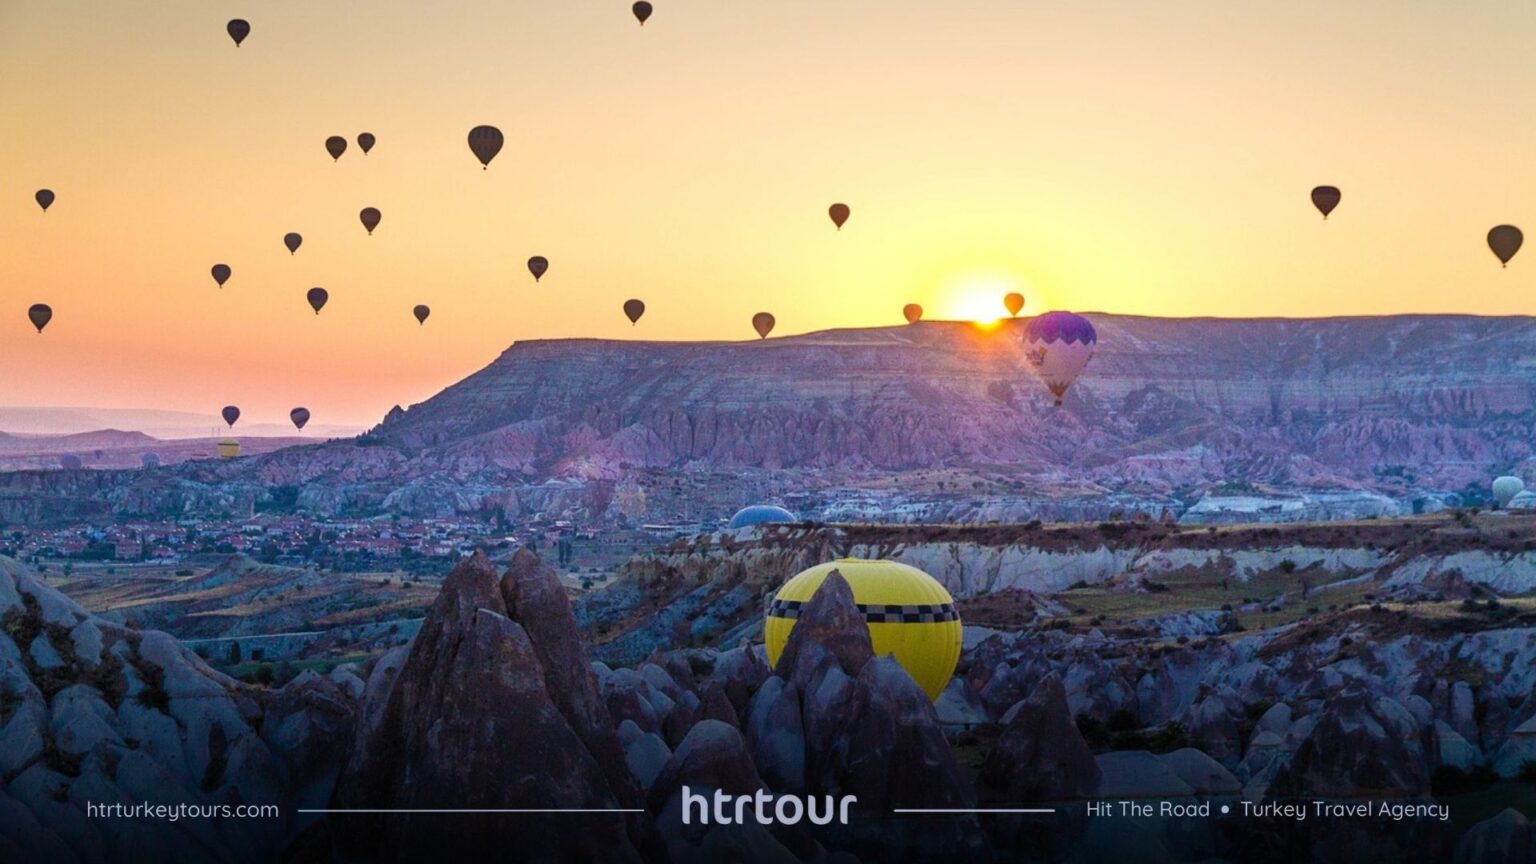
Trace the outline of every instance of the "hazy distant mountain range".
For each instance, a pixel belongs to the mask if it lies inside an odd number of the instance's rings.
[[[224,422],[214,413],[205,414],[151,409],[119,409],[109,408],[0,406],[0,434],[27,436],[40,435],[70,435],[107,430],[131,430],[158,439],[217,437],[226,429]],[[270,436],[331,438],[351,436],[363,431],[358,426],[310,424],[301,434],[285,423],[247,423],[240,426],[240,434],[246,436]]]
[[[299,505],[321,511],[537,511],[610,516],[626,506],[640,519],[711,513],[757,498],[800,496],[811,506],[844,506],[850,496],[875,495],[875,508],[944,500],[946,509],[913,511],[957,519],[1092,515],[1108,501],[1181,510],[1208,494],[1344,491],[1402,502],[1425,494],[1481,490],[1496,473],[1536,474],[1536,319],[1524,317],[1412,316],[1316,319],[1172,319],[1090,314],[1099,334],[1099,352],[1060,409],[1022,367],[1017,321],[988,330],[957,322],[825,332],[755,342],[699,343],[581,340],[528,341],[514,345],[484,369],[409,410],[397,410],[360,439],[297,447],[231,463],[195,462],[149,478],[126,475],[111,482],[113,501],[157,506],[216,494],[221,506],[289,486]]]

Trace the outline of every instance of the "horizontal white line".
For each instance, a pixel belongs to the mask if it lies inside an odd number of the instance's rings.
[[[480,809],[460,808],[438,808],[434,809],[298,809],[297,813],[324,814],[514,814],[605,813],[642,813],[644,809],[600,808],[484,808]]]
[[[1048,814],[1057,812],[1054,808],[963,808],[941,809],[909,809],[895,808],[893,813],[920,814]]]

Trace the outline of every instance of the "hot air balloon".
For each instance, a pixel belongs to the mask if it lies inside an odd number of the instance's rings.
[[[765,622],[764,633],[769,664],[777,668],[799,615],[834,570],[848,583],[858,614],[866,620],[875,657],[892,656],[932,700],[938,699],[954,673],[962,648],[962,625],[951,595],[939,582],[921,570],[892,561],[845,558],[805,569],[785,583],[771,601]]]
[[[413,310],[413,314],[419,324],[423,324],[431,313],[430,307],[423,305],[416,305]]]
[[[53,312],[50,306],[46,304],[34,304],[29,308],[28,313],[29,320],[36,328],[38,333],[41,334],[53,316]]]
[[[333,160],[339,161],[339,157],[343,155],[348,145],[347,140],[341,136],[334,135],[329,137],[325,140],[325,148],[329,155],[333,156]]]
[[[232,274],[231,268],[227,265],[222,263],[214,265],[211,269],[211,274],[219,287],[223,287]]]
[[[629,299],[623,305],[623,311],[633,325],[642,317],[645,311],[645,305],[642,300],[634,299]]]
[[[158,467],[161,463],[160,457],[156,454],[152,452],[147,452],[141,455],[141,464],[143,468],[149,469]]]
[[[644,25],[653,12],[653,5],[645,0],[640,0],[632,5],[632,13],[643,27]]]
[[[483,125],[472,128],[468,135],[468,141],[471,151],[481,162],[484,170],[504,146],[504,138],[502,133],[496,126]]]
[[[1512,499],[1524,490],[1525,484],[1520,478],[1512,476],[1501,476],[1493,481],[1491,489],[1494,498],[1500,508],[1507,507]]]
[[[1003,299],[1004,305],[1012,317],[1016,317],[1023,308],[1025,304],[1025,299],[1022,294],[1015,292],[1010,292]]]
[[[1488,246],[1505,267],[1521,247],[1523,243],[1523,235],[1520,229],[1512,225],[1499,225],[1489,231],[1487,237]]]
[[[1337,187],[1324,185],[1315,187],[1311,192],[1311,199],[1313,204],[1322,214],[1325,221],[1330,213],[1337,207],[1341,199],[1341,192]]]
[[[774,328],[776,321],[772,314],[765,312],[759,312],[752,317],[752,325],[761,338],[766,339]]]
[[[542,256],[535,256],[528,259],[527,266],[528,269],[538,282],[547,271],[549,267],[549,263],[547,259]]]
[[[851,213],[849,206],[842,203],[834,203],[829,209],[829,216],[839,231],[844,224],[845,224]]]
[[[243,19],[236,18],[229,21],[226,26],[226,31],[238,48],[249,33],[251,28],[249,22]]]
[[[296,232],[290,232],[284,235],[283,240],[285,246],[293,255],[301,245],[303,241],[303,236]]]
[[[83,461],[78,455],[72,454],[64,454],[59,459],[60,467],[66,470],[80,470],[83,466]]]
[[[240,444],[237,439],[229,438],[221,439],[217,444],[218,456],[223,459],[230,459],[239,457],[241,450]]]
[[[750,505],[737,511],[730,520],[727,527],[731,530],[766,524],[783,524],[794,523],[798,521],[797,517],[792,513],[784,508],[774,505]]]
[[[239,418],[241,414],[240,409],[236,406],[231,405],[224,407],[221,411],[222,419],[232,428]]]
[[[921,320],[923,313],[923,309],[919,304],[911,303],[903,307],[903,315],[909,324],[916,323]]]
[[[50,189],[44,188],[37,191],[34,197],[38,205],[39,205],[45,213],[55,200],[55,193]]]
[[[375,137],[372,133],[364,132],[357,135],[357,142],[359,147],[366,156],[377,142]]]
[[[302,407],[298,407],[290,410],[290,420],[297,429],[302,430],[309,420],[311,415],[308,409]]]
[[[1097,343],[1096,331],[1087,319],[1070,312],[1053,311],[1029,320],[1023,337],[1027,363],[1055,397],[1055,405],[1061,406],[1063,396],[1092,357]]]
[[[312,287],[307,293],[307,299],[317,316],[328,301],[328,292],[324,289],[320,287]]]
[[[381,221],[381,213],[377,208],[371,207],[366,207],[360,211],[359,216],[360,220],[370,236]]]

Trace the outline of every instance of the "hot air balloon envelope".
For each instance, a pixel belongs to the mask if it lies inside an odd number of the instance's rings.
[[[230,266],[223,264],[216,264],[211,269],[211,273],[218,286],[222,287],[230,277],[232,272]]]
[[[903,309],[903,315],[909,324],[917,322],[921,320],[923,313],[922,307],[918,304],[907,304]]]
[[[370,236],[376,227],[380,224],[381,218],[381,213],[377,208],[367,207],[360,211],[359,218]]]
[[[290,232],[284,235],[283,241],[285,246],[291,254],[295,253],[297,249],[301,246],[303,239],[302,235],[296,232]]]
[[[772,314],[765,312],[761,312],[754,315],[752,321],[752,326],[761,338],[766,338],[775,327],[776,321]]]
[[[1024,343],[1026,363],[1055,396],[1057,405],[1094,354],[1097,340],[1096,332],[1088,320],[1074,313],[1055,311],[1031,319],[1025,327]]]
[[[430,307],[423,305],[416,305],[413,310],[413,314],[418,323],[423,324],[431,313]]]
[[[52,190],[44,188],[37,191],[34,196],[35,200],[45,213],[55,200],[55,194]]]
[[[487,167],[503,147],[504,139],[502,132],[495,126],[483,125],[472,128],[468,135],[468,144],[473,154],[482,162],[483,168]]]
[[[839,230],[847,221],[851,213],[850,209],[847,204],[839,203],[834,203],[829,209],[829,216]]]
[[[1311,199],[1314,205],[1322,214],[1325,220],[1341,201],[1341,191],[1335,186],[1318,186],[1311,191]]]
[[[291,421],[296,428],[302,430],[309,420],[311,415],[308,409],[301,407],[293,409],[290,413],[290,417]]]
[[[307,293],[307,299],[309,304],[317,315],[328,301],[328,293],[325,289],[318,287],[313,287]]]
[[[376,142],[375,136],[372,133],[364,132],[357,135],[357,142],[362,152],[366,155],[370,152]]]
[[[777,667],[797,618],[832,571],[838,571],[849,586],[859,613],[865,618],[876,657],[891,655],[933,701],[939,697],[953,674],[962,648],[962,627],[952,596],[939,582],[919,569],[891,561],[855,559],[843,559],[814,566],[789,579],[778,591],[767,612],[764,633],[770,667]]]
[[[59,462],[60,466],[66,470],[80,470],[83,466],[83,461],[78,455],[72,454],[65,454],[60,457]]]
[[[1524,490],[1525,484],[1520,478],[1512,476],[1502,476],[1493,481],[1491,489],[1494,498],[1501,508],[1508,506],[1510,501]]]
[[[742,508],[733,515],[728,524],[729,529],[735,529],[764,524],[770,524],[793,523],[798,521],[797,517],[792,513],[784,508],[772,505],[752,505]]]
[[[347,148],[348,144],[347,140],[341,136],[329,136],[325,142],[325,148],[329,155],[333,156],[333,160],[338,160]]]
[[[249,34],[250,30],[250,25],[246,20],[237,18],[229,21],[226,26],[226,31],[238,47]]]
[[[241,413],[238,407],[232,405],[226,406],[221,410],[221,417],[231,428],[239,418]]]
[[[549,264],[547,259],[542,256],[533,256],[528,260],[527,265],[529,271],[535,278],[537,283],[548,270]]]
[[[632,7],[632,12],[641,25],[643,26],[653,12],[653,5],[645,0],[639,0],[639,2],[635,2]]]
[[[28,313],[29,319],[38,332],[42,333],[43,329],[47,326],[53,316],[53,312],[50,306],[46,304],[34,304],[29,308]]]
[[[1487,241],[1490,248],[1503,265],[1507,264],[1519,250],[1523,243],[1523,234],[1520,229],[1512,225],[1499,225],[1488,231]]]
[[[641,301],[637,299],[629,299],[623,305],[623,311],[633,325],[642,317],[645,311],[645,304]]]
[[[1025,304],[1025,298],[1020,294],[1015,292],[1005,295],[1004,300],[1004,305],[1012,317],[1016,317],[1023,308]]]
[[[145,453],[141,455],[141,464],[143,468],[154,468],[160,466],[160,459],[156,453]]]

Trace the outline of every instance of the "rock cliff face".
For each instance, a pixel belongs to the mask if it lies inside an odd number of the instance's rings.
[[[213,670],[166,633],[125,628],[90,615],[8,558],[0,558],[0,835],[0,859],[11,861],[182,861],[259,862],[272,860],[306,824],[294,809],[324,800],[339,768],[338,751],[351,736],[355,707],[347,688],[362,683],[345,667],[328,679],[307,672],[277,692],[244,686]],[[88,816],[87,805],[133,807],[143,803],[199,808],[173,821],[148,815]],[[243,819],[213,816],[205,808],[276,804],[280,811],[269,818]]]
[[[1091,314],[1100,336],[1098,354],[1059,410],[1023,368],[1016,321],[989,331],[955,322],[817,333],[749,343],[660,343],[582,340],[534,341],[513,345],[492,364],[421,404],[395,412],[357,441],[330,442],[226,463],[199,462],[148,472],[22,472],[0,483],[0,521],[21,521],[97,508],[119,513],[247,508],[266,499],[274,486],[301,487],[299,505],[320,512],[391,510],[423,514],[501,510],[616,517],[615,486],[626,481],[649,496],[651,519],[730,510],[765,492],[864,489],[874,477],[901,476],[902,500],[870,503],[883,516],[902,506],[931,521],[1102,517],[1105,507],[1185,507],[1207,492],[1248,494],[1255,485],[1283,490],[1335,490],[1328,496],[1260,501],[1250,517],[1207,499],[1205,518],[1312,518],[1392,512],[1427,504],[1501,473],[1536,473],[1536,380],[1527,364],[1536,351],[1536,320],[1447,316],[1272,320],[1164,319]],[[726,488],[669,501],[681,475],[719,471]],[[921,496],[922,473],[938,469],[966,474]],[[826,501],[829,517],[855,518],[863,511],[859,501]]]
[[[666,344],[580,341],[534,342],[514,346],[484,370],[374,430],[373,437],[406,450],[433,452],[535,472],[567,470],[577,464],[675,466],[692,463],[780,468],[852,465],[897,470],[945,465],[1053,464],[1106,480],[1140,476],[1171,486],[1226,476],[1307,486],[1347,478],[1368,482],[1393,469],[1446,489],[1484,478],[1483,464],[1513,464],[1529,456],[1536,413],[1536,381],[1522,363],[1536,352],[1536,320],[1448,316],[1274,320],[1160,319],[1092,314],[1100,339],[1097,355],[1061,411],[1052,411],[1038,385],[1022,372],[1016,321],[989,332],[959,322],[832,332],[750,343]]]

